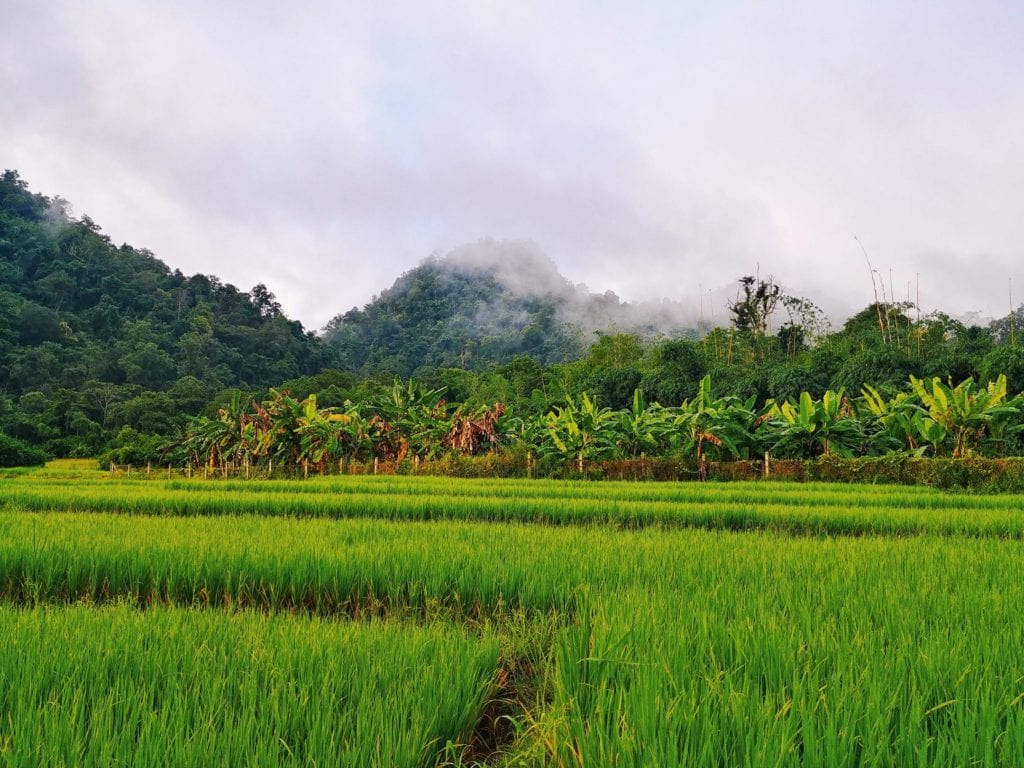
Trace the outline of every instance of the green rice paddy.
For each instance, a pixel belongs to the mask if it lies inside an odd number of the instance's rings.
[[[783,484],[653,484],[475,480],[415,477],[335,477],[304,481],[127,479],[67,466],[0,477],[0,681],[0,765],[224,765],[783,766],[1018,766],[1024,760],[1024,497],[948,495],[926,488]]]

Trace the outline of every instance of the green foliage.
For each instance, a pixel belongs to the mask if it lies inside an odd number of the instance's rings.
[[[673,412],[655,403],[649,407],[645,402],[641,390],[634,390],[631,408],[618,412],[617,439],[617,457],[632,458],[645,455],[662,455],[668,452],[672,446],[674,433]]]
[[[780,363],[770,366],[766,366],[766,382],[769,396],[772,400],[779,401],[798,398],[803,391],[820,392],[828,389],[829,378],[803,365],[793,365],[785,363]]]
[[[763,428],[773,452],[783,456],[807,457],[815,455],[830,456],[834,454],[850,458],[860,445],[862,429],[842,391],[827,390],[819,401],[806,392],[802,392],[797,403],[790,401],[771,404],[766,415],[767,420]]]
[[[860,398],[850,399],[843,390],[826,390],[819,399],[804,389],[797,397],[769,401],[759,410],[756,397],[715,396],[710,375],[700,381],[696,396],[673,408],[647,402],[641,389],[634,389],[629,408],[609,408],[585,391],[539,412],[509,410],[502,401],[490,406],[449,405],[443,398],[445,390],[399,380],[370,400],[321,409],[314,393],[301,400],[272,388],[269,400],[246,400],[239,390],[211,417],[192,418],[180,439],[165,446],[170,455],[176,450],[193,465],[218,469],[228,465],[324,471],[328,468],[373,459],[395,464],[412,472],[420,461],[439,461],[449,456],[512,451],[540,459],[543,473],[559,473],[560,463],[602,462],[647,457],[683,461],[706,479],[710,462],[760,458],[764,452],[781,459],[900,455],[909,456],[1010,456],[1019,454],[1024,426],[1024,396],[1008,397],[1004,375],[981,389],[970,378],[954,387],[935,379],[927,382],[911,377],[909,390],[886,396],[876,387],[865,385]],[[35,408],[44,407],[38,398],[31,398]],[[137,435],[126,425],[124,435]]]
[[[598,399],[615,409],[623,409],[628,408],[633,398],[634,392],[642,385],[643,373],[635,368],[617,368],[596,369],[588,379],[587,390],[593,392]]]
[[[676,405],[695,396],[700,382],[707,373],[707,361],[700,345],[692,341],[679,339],[667,341],[655,347],[653,352],[654,364],[641,383],[644,392],[653,400],[668,405]]]
[[[752,399],[744,402],[733,396],[718,398],[713,396],[710,375],[702,378],[696,398],[684,402],[678,410],[675,420],[675,426],[679,431],[679,441],[683,454],[694,460],[702,477],[706,476],[708,458],[739,458],[747,453],[752,439],[750,429],[754,417]]]
[[[979,364],[980,382],[986,383],[997,380],[1000,375],[1005,375],[1007,380],[1007,389],[1012,394],[1024,393],[1024,347],[1000,346],[987,353]],[[1024,333],[1024,327],[1020,330]]]
[[[137,467],[141,467],[151,463],[159,465],[165,457],[164,440],[158,436],[141,433],[130,427],[126,426],[120,430],[107,449],[97,458],[102,467],[109,467],[111,463],[118,465],[133,465]]]
[[[554,453],[564,459],[598,459],[613,456],[616,449],[616,415],[611,409],[598,406],[597,401],[584,392],[578,399],[569,397],[564,405],[556,406],[545,418],[548,440],[540,446],[541,452]]]
[[[858,392],[867,384],[886,391],[890,391],[903,387],[910,376],[917,370],[909,353],[888,347],[875,347],[855,352],[843,361],[833,380],[838,387],[853,392]]]
[[[43,451],[20,440],[0,432],[0,467],[14,467],[37,466],[44,464],[48,457]]]
[[[1024,404],[1023,398],[1007,399],[1007,378],[1001,374],[994,382],[990,382],[985,389],[979,389],[971,378],[954,387],[944,384],[937,376],[928,382],[910,377],[914,392],[921,401],[929,416],[930,443],[937,448],[948,437],[952,440],[951,451],[954,458],[972,455],[978,450],[985,439],[1000,441],[1010,434],[1021,430],[1024,425],[1014,419],[1020,412],[1019,404]]]
[[[576,332],[559,318],[562,299],[551,296],[520,296],[505,288],[493,270],[454,266],[434,257],[401,276],[394,285],[361,310],[355,308],[334,318],[327,326],[326,338],[338,351],[346,369],[366,375],[383,374],[407,377],[439,368],[482,369],[491,364],[503,364],[520,355],[528,355],[544,366],[581,357],[585,350]]]
[[[144,250],[114,245],[89,218],[71,219],[66,202],[31,193],[15,172],[7,171],[0,179],[0,390],[15,398],[35,391],[54,402],[42,412],[30,414],[17,406],[0,420],[0,427],[49,451],[64,454],[99,452],[125,426],[153,435],[169,435],[224,386],[267,387],[298,375],[314,374],[337,360],[334,351],[285,316],[265,286],[257,286],[250,295],[205,274],[185,277]],[[33,430],[23,422],[30,418],[38,422]],[[188,380],[188,392],[181,390],[179,380]]]
[[[864,385],[858,415],[876,450],[887,453],[907,452],[918,456],[923,455],[925,448],[922,443],[934,444],[943,440],[946,433],[940,434],[933,422],[924,415],[913,394],[899,393],[891,399],[887,399],[874,387]]]

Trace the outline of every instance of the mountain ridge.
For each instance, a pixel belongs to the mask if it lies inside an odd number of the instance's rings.
[[[325,327],[325,337],[339,352],[346,368],[355,372],[386,371],[407,377],[421,368],[458,367],[478,369],[525,354],[544,365],[579,359],[600,335],[617,332],[633,333],[645,338],[695,335],[695,324],[678,302],[627,303],[612,292],[594,293],[562,276],[554,262],[529,241],[484,239],[448,251],[431,255],[364,306],[338,315]]]

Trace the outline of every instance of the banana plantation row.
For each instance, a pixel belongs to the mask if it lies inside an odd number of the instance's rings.
[[[473,411],[445,403],[443,390],[429,390],[415,383],[395,384],[388,394],[374,402],[348,403],[339,408],[319,408],[314,395],[302,400],[272,389],[270,400],[246,402],[239,395],[214,418],[192,418],[180,439],[164,447],[169,462],[214,468],[232,465],[323,468],[346,462],[435,460],[445,456],[517,452],[548,461],[625,459],[641,457],[669,457],[701,467],[710,461],[756,458],[768,453],[777,458],[805,459],[826,456],[999,457],[1024,455],[1024,394],[1010,395],[1002,375],[984,388],[969,379],[955,386],[939,380],[910,379],[907,389],[887,397],[868,385],[854,398],[839,389],[815,398],[805,391],[796,401],[757,403],[732,396],[715,396],[709,377],[702,381],[697,396],[676,407],[648,404],[637,390],[630,409],[612,411],[584,393],[538,417],[519,417],[500,403]]]

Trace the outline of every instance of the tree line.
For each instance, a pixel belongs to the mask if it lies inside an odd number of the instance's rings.
[[[396,463],[436,460],[451,454],[466,456],[505,452],[535,457],[540,466],[646,457],[671,458],[693,465],[703,476],[710,461],[760,458],[764,453],[779,458],[853,457],[891,455],[965,458],[1019,456],[1024,448],[1024,394],[1010,395],[1004,374],[983,387],[968,379],[953,386],[937,377],[927,380],[911,377],[906,388],[888,397],[869,384],[856,396],[829,389],[817,398],[804,391],[796,399],[770,400],[759,407],[754,399],[714,393],[710,376],[701,379],[695,396],[674,407],[646,402],[640,390],[634,391],[630,408],[612,409],[584,391],[542,414],[520,414],[501,403],[474,408],[446,403],[443,389],[430,389],[415,382],[395,382],[387,394],[367,402],[321,408],[315,394],[299,399],[275,389],[266,401],[233,399],[213,416],[192,418],[181,437],[162,446],[162,460],[215,470],[242,466],[325,472],[356,462],[379,460]]]

